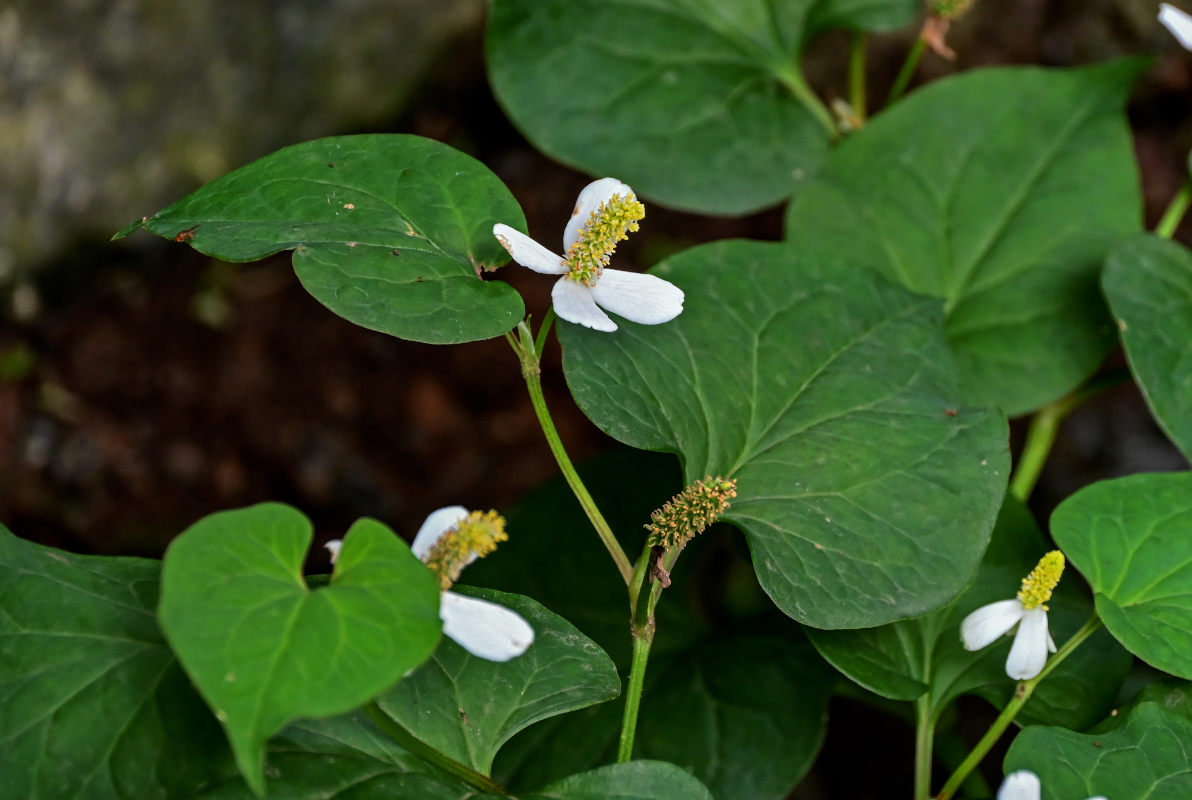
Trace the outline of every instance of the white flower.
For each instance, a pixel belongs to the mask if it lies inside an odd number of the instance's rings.
[[[684,293],[674,285],[656,276],[606,268],[618,241],[626,239],[626,232],[638,230],[637,221],[644,216],[644,209],[629,186],[613,178],[603,178],[590,184],[581,191],[564,233],[563,246],[566,257],[559,256],[527,236],[504,224],[494,224],[493,234],[516,262],[540,273],[562,275],[552,291],[555,312],[562,319],[601,331],[614,332],[618,327],[601,308],[640,324],[661,324],[674,318],[683,311]]]
[[[411,545],[411,551],[439,574],[441,585],[450,585],[464,567],[496,548],[496,542],[504,539],[504,522],[494,513],[470,512],[460,505],[438,509],[427,517]],[[444,590],[441,596],[440,611],[444,634],[475,656],[492,661],[505,662],[524,653],[534,641],[534,629],[516,612],[494,603]],[[325,543],[334,565],[342,544],[339,539]],[[470,539],[468,534],[478,534]]]
[[[1185,49],[1192,50],[1192,16],[1167,3],[1161,3],[1158,19],[1163,24]]]
[[[1006,675],[1016,680],[1032,679],[1041,672],[1046,662],[1048,651],[1056,653],[1056,647],[1048,631],[1046,602],[1057,584],[1064,565],[1064,557],[1060,551],[1052,551],[1044,556],[1035,568],[1023,581],[1017,597],[985,605],[969,614],[961,623],[961,638],[966,650],[978,650],[990,644],[1017,626],[1017,631],[1006,662]]]
[[[1039,779],[1033,772],[1026,770],[1019,770],[1006,776],[997,794],[997,800],[1041,800],[1041,783]],[[1102,796],[1094,796],[1087,800],[1107,800]]]

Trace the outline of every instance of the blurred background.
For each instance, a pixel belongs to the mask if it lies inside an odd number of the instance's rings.
[[[322,539],[340,534],[358,516],[373,515],[409,536],[429,511],[446,504],[506,508],[556,472],[527,400],[515,357],[502,339],[448,348],[413,344],[355,327],[326,310],[300,288],[285,255],[249,265],[227,265],[144,233],[110,244],[111,233],[230,170],[284,145],[333,134],[403,131],[442,140],[481,159],[505,181],[526,210],[531,233],[546,240],[562,227],[577,191],[591,179],[537,155],[505,118],[488,90],[483,66],[483,0],[297,0],[237,3],[218,0],[11,0],[0,9],[0,521],[21,536],[78,552],[158,556],[170,538],[205,513],[271,498],[295,504],[311,516]],[[1141,0],[980,0],[950,31],[955,63],[928,53],[917,72],[916,84],[975,66],[1010,63],[1068,66],[1134,53],[1153,53],[1157,59],[1137,87],[1129,110],[1151,226],[1185,178],[1192,135],[1192,58],[1155,22],[1156,3]],[[1067,421],[1034,501],[1040,514],[1085,482],[1110,475],[1185,466],[1157,429],[1132,386],[1096,398]],[[685,246],[726,237],[781,238],[780,208],[738,219],[698,217],[650,205],[643,228],[617,255],[640,269]],[[543,377],[564,440],[578,461],[610,443],[573,408],[558,370],[557,347]],[[808,78],[828,101],[845,93],[846,36],[833,34],[815,43],[807,59]],[[883,98],[918,27],[869,38],[870,97]],[[523,291],[529,311],[539,318],[549,303],[550,280],[513,266],[498,275]]]

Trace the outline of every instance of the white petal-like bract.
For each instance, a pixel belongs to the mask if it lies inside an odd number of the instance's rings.
[[[563,249],[565,254],[577,239],[581,228],[587,223],[592,212],[596,211],[601,205],[615,195],[627,196],[635,194],[629,186],[614,178],[606,177],[588,184],[579,194],[565,230],[563,240]]]
[[[1039,779],[1034,773],[1027,770],[1020,770],[1007,775],[998,791],[997,800],[1040,800],[1041,794],[1041,784]]]
[[[1015,598],[996,602],[980,607],[968,615],[961,624],[961,636],[965,649],[972,651],[984,648],[1012,629],[1022,618],[1024,611],[1021,601]]]
[[[329,551],[330,561],[333,565],[337,562],[342,545],[342,540],[338,539],[333,539],[325,543],[324,547]]]
[[[507,661],[524,653],[534,640],[534,629],[517,613],[504,607],[487,601],[458,594],[449,591],[442,593],[440,611],[444,634],[474,655],[487,660],[500,662]]]
[[[600,279],[591,290],[595,302],[603,308],[631,321],[643,324],[659,324],[672,320],[682,312],[685,295],[679,288],[667,281],[654,275],[629,272],[619,270],[605,269]]]
[[[493,234],[514,260],[519,264],[540,273],[549,274],[564,274],[567,270],[562,258],[541,245],[533,239],[506,225],[500,223],[493,225]]]
[[[1021,620],[1006,662],[1006,674],[1016,680],[1028,680],[1038,675],[1046,663],[1049,646],[1049,637],[1047,625],[1047,612],[1041,607],[1023,610]]]
[[[617,325],[602,311],[597,306],[592,289],[567,277],[563,277],[556,282],[552,290],[552,296],[555,312],[561,319],[600,331],[609,332],[617,330]]]
[[[1167,3],[1161,3],[1158,19],[1171,33],[1185,49],[1192,50],[1192,16],[1177,8]]]
[[[443,535],[454,526],[468,516],[468,510],[462,506],[455,505],[438,509],[430,514],[423,523],[413,541],[411,545],[411,550],[415,556],[421,560],[425,561],[428,553]]]

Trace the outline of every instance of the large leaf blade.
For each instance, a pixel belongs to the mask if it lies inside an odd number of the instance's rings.
[[[223,176],[118,235],[125,235],[140,227],[226,261],[248,261],[294,249],[294,267],[305,288],[332,311],[354,323],[403,338],[430,343],[451,343],[490,338],[508,331],[521,319],[524,309],[518,292],[502,282],[481,280],[481,272],[507,262],[507,255],[491,235],[492,224],[501,222],[524,229],[524,217],[516,201],[496,176],[476,160],[439,142],[410,135],[382,134],[326,138],[287,147]]]
[[[687,481],[718,474],[739,479],[738,496],[725,518],[745,531],[761,585],[785,613],[816,628],[866,627],[921,614],[952,600],[975,570],[996,518],[1009,468],[1004,419],[992,411],[965,408],[939,324],[937,303],[910,294],[870,272],[851,269],[834,259],[761,243],[727,242],[692,249],[665,262],[655,271],[689,293],[686,311],[672,323],[653,327],[626,324],[611,336],[564,324],[559,329],[568,384],[584,412],[607,433],[631,446],[679,453]]]

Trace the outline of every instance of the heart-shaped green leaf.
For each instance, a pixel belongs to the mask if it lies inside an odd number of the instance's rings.
[[[262,504],[248,508],[214,514],[200,520],[171,543],[164,560],[159,618],[166,637],[192,680],[224,726],[244,778],[257,793],[263,791],[263,747],[266,739],[295,718],[328,716],[350,711],[387,688],[431,655],[440,635],[438,582],[401,539],[375,520],[360,520],[349,530],[329,586],[309,591],[300,571],[312,538],[311,524],[300,512],[281,504]]]
[[[823,3],[800,0],[776,5],[766,0],[621,0],[612,4],[598,0],[496,0],[490,6],[486,45],[489,79],[506,112],[539,149],[564,162],[597,175],[613,175],[628,182],[642,196],[667,205],[701,212],[738,214],[771,205],[787,197],[823,160],[832,121],[819,105],[820,120],[797,97],[810,92],[796,66],[803,42],[813,31],[835,25],[886,27],[912,18],[915,4],[902,0],[884,0],[875,4],[845,0]]]
[[[1043,800],[1068,800],[1098,795],[1117,800],[1181,800],[1192,796],[1192,722],[1153,703],[1144,703],[1133,710],[1125,724],[1107,733],[1085,735],[1061,728],[1034,726],[1026,728],[1016,737],[1005,759],[1005,771],[1030,770],[1041,779]]]
[[[488,774],[495,754],[512,735],[538,721],[617,697],[621,683],[613,663],[600,647],[563,619],[529,598],[500,592],[455,586],[452,591],[487,600],[518,612],[535,630],[534,644],[525,654],[501,664],[477,658],[449,639],[443,639],[432,658],[402,682],[376,700],[381,709],[424,743],[483,774]]]
[[[1138,235],[1124,240],[1110,253],[1102,278],[1102,284],[1115,318],[1130,367],[1156,420],[1186,458],[1192,459],[1192,359],[1189,348],[1192,337],[1192,254],[1182,245],[1150,235]]]
[[[1010,495],[1006,500],[973,585],[951,605],[920,618],[874,628],[850,631],[807,630],[808,635],[824,657],[852,680],[881,696],[897,700],[914,700],[927,691],[930,712],[935,719],[962,694],[979,694],[1000,707],[1009,699],[1017,683],[1006,676],[1005,665],[1011,637],[975,653],[964,650],[958,632],[964,616],[984,604],[1011,597],[1048,546],[1027,509]],[[1133,659],[1103,630],[1084,643],[1041,684],[1017,718],[1022,724],[1045,723],[1083,730],[1098,721],[1111,708]],[[1049,626],[1054,638],[1061,643],[1087,620],[1092,609],[1085,589],[1077,578],[1062,580],[1050,605]]]
[[[970,399],[1002,406],[1011,416],[1028,412],[1069,392],[1094,370],[1115,342],[1097,280],[1105,255],[1117,239],[1141,227],[1139,180],[1123,103],[1141,63],[1133,59],[1070,71],[1017,68],[978,70],[931,84],[879,115],[835,149],[816,178],[798,192],[787,213],[787,237],[796,248],[828,249],[858,266],[870,267],[916,291],[945,299],[947,337],[958,358]]]
[[[0,525],[0,771],[3,796],[15,798],[190,798],[231,760],[217,725],[177,664],[154,619],[160,563],[145,559],[78,556],[21,540]]]
[[[1055,511],[1050,522],[1053,538],[1089,582],[1095,593],[1097,611],[1107,628],[1122,645],[1151,665],[1183,678],[1192,678],[1192,554],[1187,545],[1192,536],[1192,473],[1143,474],[1094,483],[1066,499]]]
[[[606,433],[635,447],[680,453],[687,482],[715,474],[738,479],[738,494],[725,518],[745,531],[761,586],[787,615],[818,628],[866,627],[924,613],[952,600],[972,575],[986,546],[1003,495],[1008,467],[1006,423],[999,413],[963,407],[954,365],[939,325],[939,302],[912,294],[871,272],[774,244],[734,241],[699,247],[673,257],[654,271],[687,292],[687,309],[673,322],[653,327],[626,323],[613,335],[561,323],[566,378],[581,409]]]
[[[406,339],[432,343],[455,343],[495,337],[513,328],[525,312],[519,293],[503,282],[482,280],[479,274],[509,260],[490,232],[496,221],[524,229],[522,210],[502,182],[480,162],[440,142],[409,135],[388,134],[326,138],[284,148],[210,183],[158,213],[119,232],[117,239],[142,227],[161,236],[189,243],[196,250],[227,261],[251,261],[285,250],[294,250],[294,269],[306,289],[333,312],[358,325]]]

